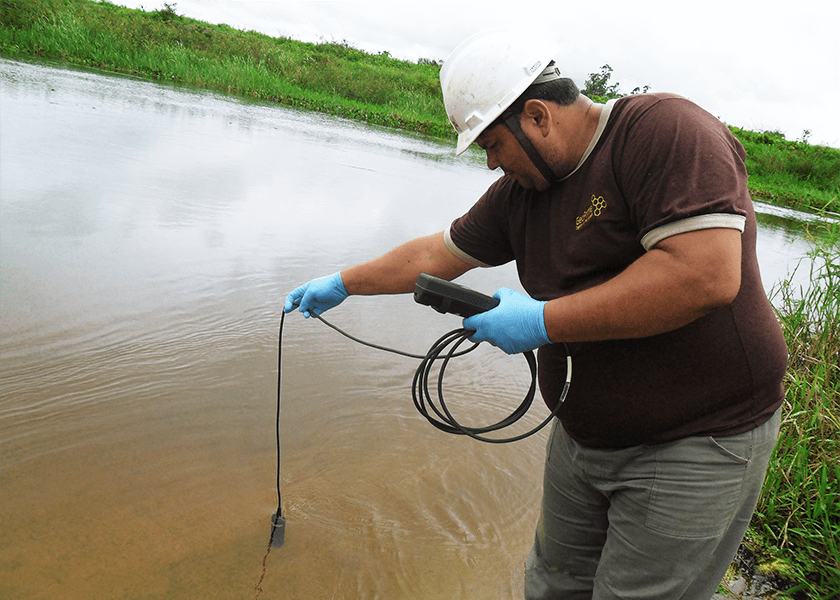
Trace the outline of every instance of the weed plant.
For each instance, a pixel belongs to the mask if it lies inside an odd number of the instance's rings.
[[[766,570],[779,574],[796,583],[787,593],[805,591],[810,598],[840,599],[840,242],[840,226],[824,226],[815,240],[815,248],[809,257],[810,285],[806,288],[796,288],[792,283],[792,276],[774,288],[773,295],[789,350],[789,367],[785,382],[786,392],[780,437],[751,526],[750,543],[754,552],[762,558]]]

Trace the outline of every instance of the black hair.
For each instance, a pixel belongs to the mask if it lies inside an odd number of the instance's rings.
[[[544,83],[535,83],[528,87],[494,122],[493,126],[503,122],[511,116],[521,114],[527,101],[533,99],[545,101],[551,101],[563,106],[571,105],[580,96],[580,90],[571,78],[561,78]],[[549,66],[553,65],[555,61],[550,61]]]

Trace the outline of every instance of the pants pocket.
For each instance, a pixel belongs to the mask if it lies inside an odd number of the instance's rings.
[[[689,538],[715,537],[723,534],[741,503],[741,494],[752,448],[751,431],[743,434],[718,438],[706,437],[694,437],[663,445],[656,451],[656,473],[647,511],[645,523],[648,528],[669,536]]]

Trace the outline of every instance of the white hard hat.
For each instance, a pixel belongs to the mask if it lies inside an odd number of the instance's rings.
[[[533,30],[522,31],[505,28],[496,28],[480,32],[468,38],[457,47],[445,62],[440,73],[441,85],[446,112],[458,135],[456,154],[462,154],[472,142],[524,92],[545,69],[558,52],[559,44],[549,36],[541,36]]]

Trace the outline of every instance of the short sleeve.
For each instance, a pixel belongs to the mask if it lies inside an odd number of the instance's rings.
[[[518,211],[510,209],[519,202],[521,207],[527,192],[512,179],[505,176],[493,183],[485,193],[467,213],[453,222],[445,235],[445,239],[450,250],[461,259],[476,266],[496,266],[504,264],[514,259],[514,251],[511,239],[511,219],[515,219]]]
[[[636,118],[628,132],[620,154],[618,177],[624,194],[630,201],[631,215],[639,231],[639,240],[649,243],[653,232],[655,237],[670,231],[665,225],[683,221],[703,227],[724,226],[743,229],[743,222],[751,199],[748,192],[744,149],[723,123],[696,105],[680,97],[669,97],[645,108],[643,113]],[[708,215],[716,215],[718,225]],[[728,220],[727,214],[737,218]]]

